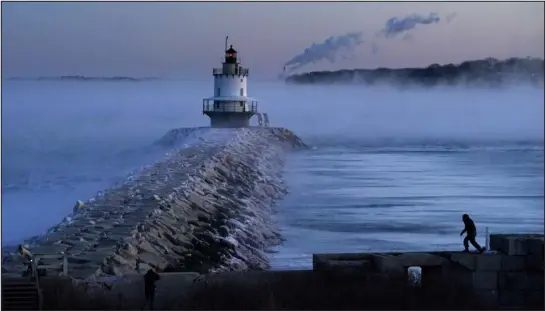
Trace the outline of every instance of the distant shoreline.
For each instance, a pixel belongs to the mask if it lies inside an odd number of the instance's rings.
[[[404,68],[348,69],[332,71],[315,71],[287,76],[282,80],[289,84],[322,84],[344,84],[375,85],[386,84],[400,86],[422,86],[427,87],[445,85],[455,86],[460,85],[482,87],[499,87],[507,85],[520,84],[531,85],[542,88],[544,84],[544,60],[537,58],[511,58],[504,60],[500,60],[493,58],[487,58],[479,60],[466,61],[459,64],[449,64],[443,65],[433,64],[425,68]],[[109,82],[136,82],[166,80],[181,81],[192,80],[185,78],[163,77],[96,76],[69,75],[65,76],[21,77],[7,77],[2,80],[9,81],[77,81],[86,82],[90,81]]]
[[[306,73],[291,75],[285,78],[285,82],[291,84],[359,84],[368,85],[391,84],[399,86],[432,86],[447,85],[486,86],[495,87],[516,84],[528,84],[543,88],[544,72],[544,60],[537,58],[511,58],[504,60],[499,60],[492,58],[487,59],[466,61],[456,65],[452,64],[443,65],[433,64],[425,68],[408,68],[392,69],[388,68],[366,69],[352,69],[332,71],[315,71]]]
[[[139,78],[124,76],[101,77],[83,76],[76,75],[74,76],[70,76],[48,77],[12,77],[6,78],[6,80],[29,81],[123,81],[134,82],[155,80],[159,80],[161,78],[153,77],[147,77]]]

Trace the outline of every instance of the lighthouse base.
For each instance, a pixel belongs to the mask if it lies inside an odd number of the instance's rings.
[[[234,112],[230,113],[224,112],[206,112],[205,114],[209,116],[211,121],[211,127],[218,128],[233,128],[250,127],[250,120],[254,113],[246,113]]]

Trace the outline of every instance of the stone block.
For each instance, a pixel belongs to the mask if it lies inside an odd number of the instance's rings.
[[[511,256],[503,254],[501,254],[501,270],[504,271],[521,271],[525,269],[526,258],[523,256]]]
[[[329,271],[344,272],[352,274],[357,273],[365,273],[371,271],[371,262],[368,260],[329,260],[321,263],[316,266],[315,271]]]
[[[540,255],[542,259],[543,258],[544,252],[544,240],[545,239],[536,237],[537,238],[530,238],[526,241],[527,253],[531,255]]]
[[[500,252],[501,252],[508,255],[519,255],[523,256],[527,254],[527,243],[526,245],[527,240],[526,238],[517,236],[506,236],[501,242]]]
[[[526,256],[524,257],[525,261],[525,269],[529,271],[543,271],[544,264],[543,259],[539,258],[539,256],[535,256],[529,255],[531,256]]]
[[[445,279],[446,275],[443,266],[425,266],[421,268],[421,284],[424,286],[434,286],[435,284],[439,284]]]
[[[476,269],[476,258],[474,254],[468,253],[453,253],[451,256],[451,261],[455,262],[471,271],[475,271]]]
[[[474,255],[476,263],[475,269],[478,271],[500,271],[501,269],[502,256],[499,254],[477,254],[479,255]]]
[[[525,302],[524,307],[528,309],[543,310],[544,310],[544,304],[545,298],[544,291],[542,290],[529,290],[531,291],[526,291],[524,296]]]
[[[529,274],[527,275],[528,281],[528,289],[531,290],[540,290],[542,291],[542,293],[545,288],[545,282],[544,275],[541,273],[532,273],[534,274]]]
[[[491,234],[490,237],[490,244],[489,246],[490,250],[494,250],[500,252],[510,255],[525,255],[528,253],[537,253],[543,249],[543,235],[527,234]]]
[[[489,237],[489,249],[492,250],[496,251],[500,251],[502,242],[503,238],[504,240],[505,235],[501,234],[491,234]]]
[[[498,285],[500,290],[526,290],[528,287],[528,279],[527,275],[523,272],[519,272],[511,273],[507,272],[502,272],[498,274]]]
[[[484,272],[478,271],[480,272],[473,272],[472,274],[472,278],[473,288],[479,290],[493,290],[497,289],[498,285],[498,273],[494,272]]]
[[[313,271],[333,271],[343,273],[365,273],[369,272],[373,269],[372,258],[369,254],[313,254]]]
[[[451,283],[462,288],[473,288],[473,272],[468,270],[461,266],[455,266],[445,270],[444,275],[444,280],[450,280]]]
[[[459,264],[467,269],[471,271],[501,271],[502,258],[500,254],[485,254],[463,253],[453,253],[451,256],[451,261]]]
[[[497,290],[476,290],[475,293],[476,297],[478,298],[481,303],[483,303],[484,307],[488,309],[496,309],[498,305],[499,301],[499,297],[498,292]]]
[[[327,262],[332,261],[370,261],[374,255],[366,253],[338,253],[336,254],[313,254],[312,258],[313,262],[313,269],[316,270],[321,265]]]
[[[543,253],[543,247],[544,235],[540,234],[494,234],[490,236],[490,249],[504,253],[510,255],[524,255],[530,253],[530,254]]]
[[[403,266],[407,267],[414,266],[425,267],[440,266],[447,263],[447,259],[433,254],[427,253],[404,253],[397,256],[396,257],[400,262]]]
[[[373,261],[374,265],[377,269],[378,272],[382,272],[387,274],[390,276],[398,276],[402,277],[407,274],[407,270],[395,256],[387,255],[373,255]]]
[[[528,248],[527,250],[528,252],[528,256],[530,261],[539,262],[543,263],[544,261],[543,245],[544,244],[538,243],[542,241],[536,240],[529,240],[527,244]]]
[[[501,290],[497,293],[499,293],[499,306],[502,308],[508,307],[515,308],[520,308],[524,305],[524,301],[526,297],[525,292],[521,290]]]

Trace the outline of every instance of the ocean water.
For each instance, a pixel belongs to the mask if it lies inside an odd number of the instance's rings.
[[[410,89],[402,91],[386,87],[369,88],[358,86],[291,86],[276,82],[249,82],[249,95],[260,100],[260,110],[269,114],[271,125],[288,127],[302,137],[313,149],[289,155],[284,174],[291,191],[277,206],[276,219],[286,241],[271,252],[271,262],[274,269],[308,268],[311,264],[311,254],[325,252],[461,249],[461,215],[466,212],[473,217],[479,229],[479,241],[484,243],[484,231],[543,233],[544,219],[543,130],[544,97],[543,90],[523,87],[495,90],[452,88],[425,90]],[[130,173],[163,157],[166,151],[153,147],[152,143],[174,127],[207,126],[208,120],[201,112],[201,99],[213,93],[212,81],[95,82],[5,81],[2,86],[2,245],[42,233],[70,213],[76,200],[85,200],[102,190],[122,180]]]
[[[475,220],[478,231],[478,241],[484,247],[486,233],[543,233],[543,143],[529,141],[511,142],[478,142],[450,140],[366,141],[356,142],[342,139],[333,144],[325,139],[308,140],[318,147],[313,151],[294,155],[285,169],[291,192],[280,205],[279,222],[286,240],[272,255],[273,269],[290,269],[311,268],[312,253],[463,250],[462,239],[459,234],[463,227],[461,216],[466,212]]]

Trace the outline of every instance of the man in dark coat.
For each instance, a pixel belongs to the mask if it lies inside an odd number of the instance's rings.
[[[481,253],[485,251],[485,249],[478,244],[475,239],[477,234],[476,226],[475,225],[472,219],[466,214],[465,213],[462,217],[463,223],[464,221],[464,228],[460,234],[461,237],[464,233],[467,233],[465,238],[464,239],[463,243],[464,243],[465,252],[469,252],[469,247],[468,242],[469,242]]]
[[[144,274],[145,292],[145,297],[146,301],[144,307],[143,305],[142,310],[148,305],[150,310],[153,310],[153,306],[156,287],[155,282],[159,280],[161,278],[160,277],[153,269],[149,269],[145,275]]]
[[[17,251],[23,258],[23,259],[27,261],[27,271],[23,274],[33,277],[35,277],[33,267],[34,261],[33,263],[34,258],[33,254],[26,248],[21,244],[18,245]]]

